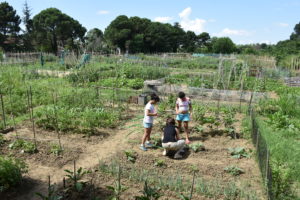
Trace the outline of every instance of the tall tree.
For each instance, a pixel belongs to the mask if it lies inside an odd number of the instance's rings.
[[[228,37],[223,37],[219,38],[213,38],[212,43],[213,52],[215,53],[219,53],[228,54],[232,53],[236,51],[236,47],[232,40]]]
[[[0,3],[0,45],[4,50],[8,51],[13,50],[16,48],[17,40],[17,36],[20,30],[21,30],[19,24],[20,26],[21,21],[20,17],[16,14],[16,12],[12,6],[10,6],[7,2],[4,2]]]
[[[172,49],[173,52],[176,52],[180,49],[178,48],[184,45],[185,35],[186,34],[184,30],[182,28],[178,22],[177,23],[176,21],[172,27],[170,27],[171,31],[171,36],[170,34],[171,38],[170,37],[171,41]]]
[[[67,15],[63,13],[59,10],[55,8],[49,8],[42,11],[33,18],[33,30],[36,44],[39,49],[46,51],[50,51],[57,54],[59,44],[62,48],[77,49],[77,44],[76,40],[84,41],[84,37],[86,30],[78,21]]]
[[[294,30],[295,31],[291,34],[290,39],[293,40],[300,39],[300,21],[299,23],[295,25]]]
[[[23,9],[23,17],[22,19],[25,26],[25,33],[31,33],[32,31],[33,22],[32,24],[31,14],[32,15],[30,7],[28,5],[27,1],[25,1]]]
[[[132,24],[128,17],[124,15],[121,15],[111,22],[109,26],[105,29],[104,36],[107,41],[108,41],[110,46],[113,47],[119,47],[123,53],[125,50],[129,48],[130,44],[130,41],[132,37]]]
[[[103,47],[104,43],[103,38],[103,33],[100,29],[94,28],[87,32],[86,39],[86,44],[87,50],[92,51],[101,51]]]
[[[200,47],[205,46],[209,43],[211,38],[209,34],[210,33],[204,32],[203,32],[197,36],[198,38],[198,44]]]
[[[22,20],[24,25],[25,25],[25,30],[23,30],[23,33],[22,38],[23,42],[24,50],[33,50],[34,48],[32,44],[32,36],[33,22],[31,18],[31,10],[29,6],[28,5],[27,1],[25,1],[23,9],[23,16]]]
[[[187,31],[185,35],[184,43],[183,47],[183,51],[190,53],[191,53],[195,52],[196,48],[197,38],[196,34],[192,31]]]

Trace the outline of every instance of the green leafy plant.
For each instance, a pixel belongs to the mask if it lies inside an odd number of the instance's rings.
[[[83,170],[83,169],[81,166],[76,172],[76,168],[74,171],[66,170],[63,171],[67,172],[66,176],[71,180],[73,181],[73,186],[75,190],[79,192],[82,191],[83,188],[86,183],[86,182],[81,181],[82,177],[86,174],[90,173],[90,171]]]
[[[135,200],[155,200],[159,199],[163,195],[159,193],[159,188],[154,187],[150,187],[147,182],[147,179],[144,184],[144,186],[143,195],[141,196],[137,196],[136,195]]]
[[[196,132],[201,133],[204,131],[204,127],[201,125],[199,125],[194,128]]]
[[[250,154],[247,152],[245,148],[241,147],[236,147],[238,148],[228,148],[228,150],[230,154],[233,158],[239,158],[237,159],[244,158],[250,158]]]
[[[26,141],[22,139],[18,139],[13,142],[14,143],[9,144],[9,148],[12,149],[20,149],[22,153],[25,152],[25,153],[29,153],[31,154],[36,152],[37,151],[35,145],[33,143]]]
[[[9,158],[0,156],[0,193],[4,191],[21,183],[22,179],[22,174],[27,172],[27,165],[22,161],[18,159]]]
[[[51,147],[50,152],[57,156],[61,154],[62,152],[63,154],[64,149],[58,144],[52,144]]]
[[[135,163],[135,162],[137,158],[134,151],[132,150],[125,150],[124,152],[127,158],[127,160],[133,163]]]
[[[191,148],[194,152],[205,151],[205,145],[204,147],[203,143],[193,143],[188,145],[190,149]]]
[[[226,171],[226,172],[231,174],[235,176],[237,176],[245,172],[240,168],[235,166],[229,166],[225,168],[224,167],[224,171]]]
[[[167,166],[166,165],[166,164],[164,160],[159,159],[155,161],[154,166],[161,167]]]

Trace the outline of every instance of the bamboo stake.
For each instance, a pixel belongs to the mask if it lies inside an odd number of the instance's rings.
[[[61,140],[60,135],[60,133],[58,129],[58,120],[56,107],[57,99],[56,100],[57,96],[53,96],[55,95],[52,93],[53,99],[54,108],[55,122],[55,130],[57,134],[59,144],[59,148],[62,150]]]
[[[191,189],[189,200],[193,199],[192,198],[193,190],[194,188],[195,176],[196,171],[194,169],[193,178]]]
[[[2,93],[0,91],[0,95],[1,103],[2,113],[3,121],[4,129],[6,129],[6,120],[5,113],[4,102]]]
[[[28,92],[27,90],[28,98],[28,106],[30,115],[30,119],[32,123],[32,126],[34,137],[35,150],[37,150],[37,144],[36,137],[35,124],[33,114],[32,96],[32,89],[30,85],[29,90]]]
[[[11,114],[12,116],[14,127],[14,129],[16,133],[16,138],[18,139],[19,138],[18,135],[18,131],[17,131],[15,118],[13,114],[14,113]],[[12,96],[11,87],[9,93],[10,101],[11,109],[13,107],[12,100]]]

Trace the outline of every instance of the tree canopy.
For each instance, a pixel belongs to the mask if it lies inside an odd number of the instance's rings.
[[[103,33],[100,29],[96,28],[94,28],[87,32],[86,37],[86,47],[88,51],[101,51],[104,45],[104,42]]]
[[[212,41],[212,46],[213,52],[217,53],[228,54],[235,52],[236,52],[236,47],[235,45],[230,38],[226,37],[221,37],[219,38],[214,38]]]
[[[300,38],[300,21],[299,23],[295,25],[294,30],[295,31],[291,34],[290,39],[293,40],[299,40]]]
[[[38,49],[45,51],[49,51],[55,53],[58,51],[58,46],[69,48],[75,48],[76,46],[75,40],[79,40],[83,41],[86,30],[78,21],[67,15],[63,13],[59,10],[55,8],[49,8],[42,11],[33,18],[33,26],[34,38]]]
[[[4,50],[12,50],[16,44],[17,42],[17,36],[20,30],[21,30],[19,24],[20,26],[21,21],[20,17],[16,14],[16,12],[12,6],[10,6],[7,2],[4,2],[0,3],[0,46],[4,48]]]

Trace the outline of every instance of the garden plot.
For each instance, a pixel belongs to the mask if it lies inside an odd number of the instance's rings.
[[[195,194],[195,199],[232,199],[236,198],[247,199],[265,199],[265,194],[263,189],[260,173],[252,152],[254,148],[252,144],[246,139],[233,139],[227,135],[222,126],[218,130],[212,130],[209,125],[205,127],[199,133],[196,123],[192,123],[192,129],[191,140],[193,144],[202,143],[206,150],[195,152],[191,149],[187,151],[183,159],[177,160],[168,157],[162,156],[162,149],[159,148],[150,150],[146,152],[141,152],[138,147],[140,138],[142,133],[136,134],[131,134],[132,147],[126,150],[132,153],[120,152],[105,162],[101,164],[100,170],[105,174],[110,174],[113,179],[119,165],[123,170],[124,185],[127,186],[128,182],[132,182],[140,185],[146,180],[153,185],[161,188],[160,192],[165,195],[160,199],[179,199],[178,193],[189,194],[194,169],[196,171]],[[157,141],[161,135],[160,124],[164,119],[159,119],[155,127],[153,138]],[[124,199],[133,199],[127,195],[132,193],[131,188],[122,195]],[[228,149],[234,149],[239,158],[235,158]],[[240,121],[235,123],[237,133],[240,132]],[[224,170],[229,167],[228,173]]]
[[[216,131],[210,128],[208,123],[200,131],[198,122],[192,123],[192,130],[191,139],[194,144],[201,142],[205,147],[205,151],[194,152],[190,149],[183,160],[176,160],[163,156],[160,148],[152,149],[147,152],[141,152],[138,147],[143,131],[141,124],[142,118],[142,106],[134,111],[135,117],[130,119],[119,129],[106,129],[102,132],[107,132],[107,136],[92,136],[88,138],[81,134],[71,135],[62,135],[61,141],[66,152],[56,157],[47,152],[50,144],[44,141],[57,138],[55,133],[42,130],[38,130],[37,138],[41,140],[38,144],[43,150],[36,154],[20,153],[16,150],[12,151],[15,156],[23,158],[29,165],[29,170],[25,180],[31,182],[32,188],[25,187],[23,195],[10,193],[9,199],[39,199],[33,193],[38,192],[46,194],[48,177],[50,175],[52,183],[57,183],[58,191],[66,199],[86,199],[90,197],[83,191],[89,191],[90,187],[88,185],[80,192],[69,190],[64,192],[62,181],[66,174],[65,169],[73,170],[73,159],[76,160],[76,167],[93,171],[82,178],[86,181],[92,181],[96,196],[100,195],[105,199],[114,194],[105,186],[114,185],[116,171],[119,165],[122,169],[121,182],[128,189],[121,194],[121,199],[131,199],[135,196],[140,196],[143,189],[144,180],[148,177],[150,187],[156,186],[161,188],[158,192],[165,195],[159,199],[179,199],[178,193],[189,194],[193,171],[196,171],[196,178],[194,195],[195,199],[220,199],[236,197],[255,199],[264,199],[264,192],[259,172],[251,151],[253,147],[246,139],[233,139],[225,134],[224,127],[219,126],[220,131]],[[251,158],[233,158],[227,149],[237,147],[244,147]],[[158,140],[161,135],[161,128],[165,118],[157,119],[153,133],[153,140]],[[25,126],[19,128],[19,137],[32,138],[32,134],[29,128]],[[127,158],[124,151],[132,151],[130,155],[134,156],[134,163]],[[233,175],[237,167],[244,172],[238,176]],[[233,172],[227,173],[224,168],[234,166]],[[240,132],[240,122],[235,122],[236,132]],[[14,137],[11,133],[5,137],[11,141]],[[73,183],[67,180],[67,189]],[[9,142],[1,149],[6,149]]]

